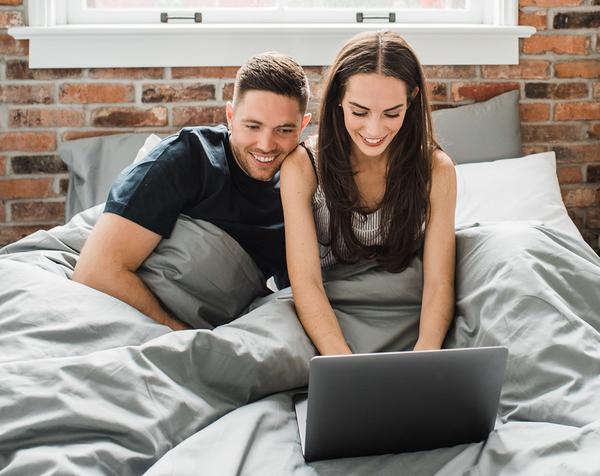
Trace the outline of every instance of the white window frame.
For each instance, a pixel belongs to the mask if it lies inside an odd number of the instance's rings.
[[[388,29],[399,32],[415,50],[424,65],[464,65],[517,64],[519,60],[519,38],[528,37],[535,33],[535,28],[528,26],[517,26],[518,0],[475,0],[484,4],[484,24],[372,23],[208,23],[98,24],[68,24],[65,0],[28,0],[29,26],[10,28],[8,33],[16,38],[29,40],[29,64],[31,68],[141,67],[222,66],[240,66],[250,55],[273,49],[292,55],[303,65],[329,65],[337,50],[349,38],[360,31]]]
[[[279,6],[259,9],[251,8],[210,8],[194,10],[190,9],[158,8],[136,9],[87,9],[84,5],[85,0],[72,0],[66,3],[66,24],[153,24],[160,22],[160,13],[165,12],[171,15],[192,17],[196,11],[202,12],[202,22],[207,24],[288,23],[339,23],[352,24],[356,22],[356,14],[359,10],[367,16],[386,16],[391,12],[396,14],[397,21],[402,23],[439,24],[485,24],[486,0],[465,0],[467,8],[459,10],[429,9],[412,9],[394,10],[364,7],[358,8],[328,9],[285,8],[282,1]]]

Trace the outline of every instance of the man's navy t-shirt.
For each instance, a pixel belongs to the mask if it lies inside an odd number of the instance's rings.
[[[271,181],[263,182],[250,178],[238,165],[231,150],[228,130],[225,126],[184,128],[178,133],[165,139],[142,161],[131,166],[123,171],[111,188],[104,211],[120,215],[166,238],[170,236],[180,213],[207,221],[217,226],[233,237],[254,260],[266,278],[275,275],[279,284],[286,282],[285,249],[282,205],[281,207],[278,172]]]

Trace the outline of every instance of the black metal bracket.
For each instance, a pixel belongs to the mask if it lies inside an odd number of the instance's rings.
[[[394,12],[390,12],[387,16],[366,16],[361,12],[357,12],[356,15],[356,22],[361,23],[363,23],[365,19],[366,20],[381,19],[388,20],[389,23],[395,23],[396,21],[396,15]]]
[[[160,15],[160,19],[161,23],[168,23],[170,19],[171,20],[176,19],[185,19],[194,20],[195,23],[202,23],[202,13],[200,12],[195,12],[193,16],[171,16],[166,12],[162,12]]]

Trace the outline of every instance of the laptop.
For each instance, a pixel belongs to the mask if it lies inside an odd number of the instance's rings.
[[[507,347],[474,348],[329,356],[318,356],[311,359],[308,392],[295,395],[294,399],[302,449],[306,461],[335,458],[418,451],[483,441],[494,427],[508,354]]]

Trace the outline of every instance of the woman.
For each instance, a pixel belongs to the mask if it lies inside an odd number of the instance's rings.
[[[411,49],[398,34],[390,32],[368,32],[355,37],[342,47],[326,77],[321,106],[318,140],[309,141],[307,150],[316,152],[309,157],[303,148],[286,159],[281,170],[281,192],[284,211],[288,270],[298,316],[305,330],[322,355],[351,353],[324,290],[321,269],[337,262],[349,263],[362,259],[376,259],[383,269],[393,272],[403,271],[416,256],[422,257],[424,280],[418,339],[414,350],[440,349],[452,319],[454,306],[454,268],[455,250],[454,217],[456,198],[456,178],[453,162],[437,145],[433,137],[425,80],[420,63]],[[319,244],[327,246],[327,253],[320,253]]]

